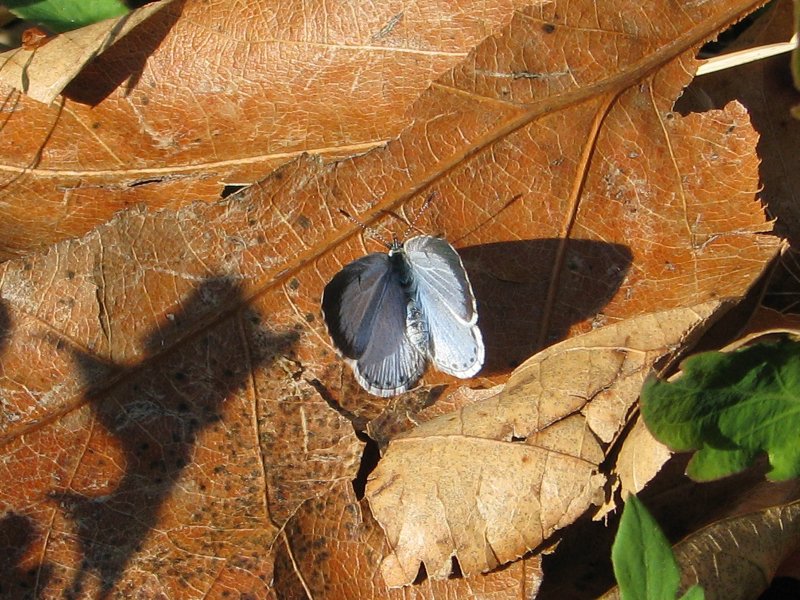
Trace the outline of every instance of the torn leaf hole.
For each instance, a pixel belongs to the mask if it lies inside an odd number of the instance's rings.
[[[224,199],[248,187],[248,184],[229,184],[224,186],[220,194],[220,198]]]
[[[368,476],[378,464],[380,457],[380,453],[378,445],[375,441],[363,432],[355,431],[356,435],[358,439],[365,443],[358,471],[352,482],[354,491],[358,500],[363,499]]]

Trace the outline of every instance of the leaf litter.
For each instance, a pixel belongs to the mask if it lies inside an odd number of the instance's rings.
[[[4,486],[4,503],[24,537],[28,565],[38,576],[36,589],[174,595],[188,586],[200,596],[233,589],[258,595],[272,594],[273,555],[291,532],[321,545],[305,509],[329,494],[354,507],[342,491],[355,476],[362,447],[350,422],[376,421],[385,409],[354,388],[325,335],[319,316],[320,291],[335,271],[367,249],[359,229],[338,215],[340,207],[371,225],[394,227],[393,214],[412,213],[432,187],[445,199],[426,212],[419,228],[446,236],[461,252],[477,295],[489,360],[480,384],[505,383],[511,371],[544,345],[607,325],[603,332],[624,330],[626,320],[741,296],[779,249],[759,204],[755,136],[740,106],[680,118],[668,110],[693,71],[695,47],[755,4],[734,2],[644,13],[639,5],[617,2],[604,7],[601,26],[576,4],[533,7],[515,14],[507,28],[480,44],[465,62],[441,76],[410,110],[412,122],[394,142],[359,157],[327,164],[309,157],[286,165],[240,196],[218,204],[195,204],[177,211],[128,210],[82,239],[68,241],[0,266],[0,299],[8,316],[3,347],[3,479],[27,484]],[[533,531],[497,525],[499,555],[465,546],[465,574],[511,559],[588,508],[601,482],[596,470],[606,439],[614,439],[633,400],[607,399],[611,416],[574,413],[541,431],[521,428],[526,443],[509,445],[581,466],[572,501],[551,488],[525,498],[549,511]],[[413,549],[398,561],[399,546],[364,554],[396,586],[414,578],[417,553],[434,553],[430,575],[441,575],[452,552],[437,542]],[[380,522],[393,544],[408,512],[384,513]],[[432,373],[424,383],[440,391],[449,379]],[[481,427],[503,429],[495,420]]]

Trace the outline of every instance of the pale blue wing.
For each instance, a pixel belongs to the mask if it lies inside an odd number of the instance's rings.
[[[426,318],[430,343],[429,354],[437,369],[460,378],[467,378],[476,374],[483,365],[485,350],[480,331],[477,325],[478,316],[474,295],[461,259],[453,247],[443,239],[429,236],[418,236],[405,242],[404,248],[412,274],[416,301]]]
[[[400,283],[398,272],[393,269],[386,254],[373,253],[357,260],[344,267],[325,287],[322,304],[324,317],[333,341],[353,369],[359,383],[370,393],[386,397],[406,391],[420,378],[425,366],[426,356],[412,343],[407,334],[406,320],[409,300]]]

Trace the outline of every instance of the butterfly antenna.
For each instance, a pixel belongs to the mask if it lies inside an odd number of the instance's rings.
[[[409,226],[402,239],[407,239],[410,233],[414,230],[420,233],[424,233],[415,226],[417,222],[427,209],[431,203],[434,198],[439,194],[435,189],[427,197],[422,205],[417,212],[413,219],[409,224]]]
[[[365,225],[365,224],[352,216],[346,211],[340,208],[339,212],[349,220],[360,227],[365,233],[369,237],[378,241],[387,248],[391,248],[392,244],[386,241],[387,240],[374,229]]]
[[[457,244],[474,233],[482,227],[486,225],[499,216],[500,214],[522,198],[523,194],[516,194],[509,200],[498,210],[473,228],[452,242],[453,244]]]

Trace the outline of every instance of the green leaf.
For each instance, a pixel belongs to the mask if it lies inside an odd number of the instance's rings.
[[[703,588],[697,585],[693,586],[682,596],[680,600],[705,600],[704,592]]]
[[[641,502],[632,495],[626,500],[618,531],[612,546],[612,563],[622,600],[674,600],[678,591],[680,579],[680,572],[668,541],[653,518]]]
[[[800,445],[798,435],[800,428],[800,343],[785,338],[777,342],[757,344],[731,353],[710,352],[697,355],[686,360],[682,366],[683,374],[676,381],[668,383],[652,379],[645,383],[642,392],[642,414],[649,429],[658,440],[677,451],[697,450],[686,471],[695,480],[711,480],[744,470],[762,451],[767,453],[772,469],[768,474],[769,479],[783,480],[800,476]]]
[[[20,18],[40,24],[53,31],[58,32],[68,31],[110,18],[126,14],[129,10],[121,0],[41,0],[37,1],[25,0],[6,0],[2,3],[14,14]]]

